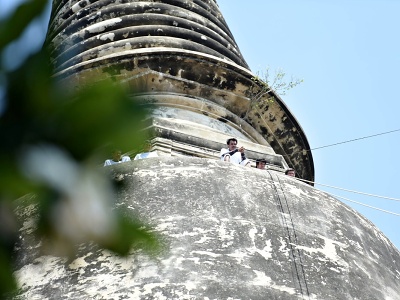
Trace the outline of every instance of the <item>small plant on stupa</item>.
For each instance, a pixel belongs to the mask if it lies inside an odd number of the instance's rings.
[[[291,78],[288,82],[286,79],[286,73],[281,69],[277,69],[274,74],[271,74],[270,68],[268,66],[264,72],[257,72],[255,76],[252,79],[254,83],[250,90],[250,103],[249,108],[246,115],[252,110],[256,110],[265,105],[274,101],[276,95],[280,96],[284,95],[291,89],[303,82],[303,79]]]

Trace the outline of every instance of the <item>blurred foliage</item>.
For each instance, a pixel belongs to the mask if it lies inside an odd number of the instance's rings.
[[[126,217],[128,213],[113,208],[114,195],[111,181],[102,165],[106,156],[110,154],[111,148],[133,151],[140,149],[147,137],[142,129],[143,121],[146,116],[146,108],[135,103],[122,87],[106,79],[96,77],[97,82],[75,90],[67,90],[52,78],[53,71],[47,51],[43,49],[33,54],[17,69],[10,71],[0,65],[0,92],[3,91],[3,110],[0,116],[0,174],[1,178],[0,185],[0,296],[15,291],[16,283],[12,272],[14,263],[13,250],[19,234],[18,218],[15,212],[16,199],[28,194],[36,196],[29,198],[29,205],[34,204],[38,215],[35,233],[40,239],[51,242],[42,244],[54,254],[74,256],[80,243],[91,242],[122,255],[127,254],[134,247],[142,247],[155,250],[159,245],[157,239],[148,227],[136,220]],[[0,57],[2,57],[7,46],[20,37],[28,25],[41,14],[47,2],[43,0],[33,0],[21,4],[12,15],[0,22]]]
[[[43,12],[48,0],[33,0],[25,2],[18,6],[14,13],[10,16],[4,20],[1,20],[0,25],[0,49],[2,50],[9,44],[18,38],[25,30],[28,25]]]

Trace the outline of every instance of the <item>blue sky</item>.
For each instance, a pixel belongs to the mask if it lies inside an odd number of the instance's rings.
[[[398,37],[400,0],[250,0],[244,2],[237,0],[218,0],[220,9],[228,24],[244,57],[254,73],[258,71],[282,69],[288,74],[288,80],[292,75],[305,81],[282,97],[307,134],[311,149],[399,129],[400,93],[398,86],[400,63],[400,41]],[[400,214],[400,202],[347,192],[318,185],[323,184],[361,192],[400,199],[397,156],[400,145],[400,131],[391,133],[312,151],[314,159],[317,187],[330,193],[385,210]],[[370,220],[400,249],[400,217],[342,200]],[[32,45],[39,47],[41,43],[37,36],[45,33],[47,22],[43,21],[26,33]],[[0,0],[0,17],[8,13],[10,8],[20,0]],[[10,59],[26,51],[27,47],[17,44],[10,52]]]
[[[291,90],[282,98],[300,123],[308,138],[311,148],[319,147],[399,129],[400,93],[399,87],[400,57],[400,41],[398,37],[400,1],[392,0],[283,0],[276,1],[264,0],[217,0],[221,11],[243,55],[253,72],[262,71],[268,67],[272,70],[283,69],[287,74],[289,80],[291,76],[302,79],[303,83]],[[316,182],[345,189],[400,199],[398,148],[400,144],[400,131],[312,151],[315,165]],[[342,201],[358,211],[372,222],[400,249],[400,217],[382,212],[343,200]],[[316,185],[321,190],[356,201],[400,214],[400,202],[362,195]]]

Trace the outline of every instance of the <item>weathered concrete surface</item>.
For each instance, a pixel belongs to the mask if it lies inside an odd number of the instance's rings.
[[[19,261],[16,272],[22,287],[19,299],[254,299],[322,299],[397,300],[400,294],[400,253],[374,225],[348,206],[328,195],[281,173],[246,168],[214,160],[184,157],[176,158],[164,157],[128,162],[108,169],[116,179],[125,183],[119,193],[117,203],[153,225],[163,236],[167,250],[153,261],[138,251],[126,258],[118,258],[107,252],[88,248],[82,249],[81,256],[69,263],[50,256],[41,257],[37,251],[38,242],[31,239],[29,218],[25,217],[25,225],[21,232],[22,244],[18,251]]]
[[[183,49],[200,49],[204,53],[231,60],[241,66],[248,68],[229,29],[224,20],[215,1],[191,0],[173,0],[153,1],[131,0],[115,0],[83,1],[73,0],[71,1],[53,1],[53,11],[49,28],[49,33],[46,39],[55,58],[59,62],[67,62],[63,68],[76,64],[78,60],[85,61],[106,54],[104,50],[112,48],[117,52],[119,48],[126,50],[128,44],[130,49],[148,48],[160,46],[165,47],[170,47],[174,44]]]

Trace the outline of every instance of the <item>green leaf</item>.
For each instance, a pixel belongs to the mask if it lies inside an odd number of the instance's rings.
[[[17,287],[17,286],[13,273],[11,259],[11,252],[9,248],[2,243],[0,243],[0,297],[3,295],[7,295],[11,296],[11,293],[15,291]],[[3,236],[1,235],[0,234],[1,242],[3,242]]]
[[[24,3],[17,7],[15,11],[11,16],[4,20],[0,21],[0,51],[2,51],[4,47],[19,37],[24,31],[30,22],[40,15],[44,10],[48,1],[46,0],[31,0]]]
[[[143,249],[149,254],[154,254],[161,250],[160,238],[146,225],[137,221],[136,217],[128,217],[123,213],[119,212],[118,223],[119,230],[117,230],[118,234],[114,236],[113,240],[108,241],[102,245],[104,247],[112,251],[121,255],[127,255],[133,249]]]

